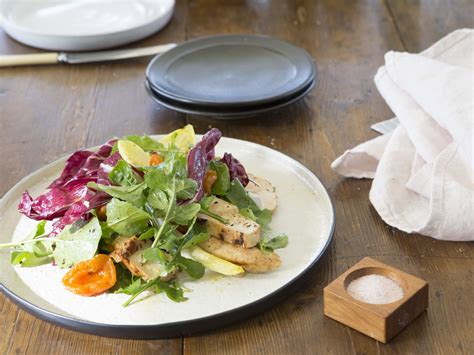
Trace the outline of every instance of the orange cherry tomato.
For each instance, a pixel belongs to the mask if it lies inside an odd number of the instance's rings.
[[[116,282],[116,269],[113,261],[108,255],[102,254],[98,254],[94,258],[80,262],[70,269],[64,276],[62,280],[63,284],[69,291],[82,296],[92,296],[100,294],[114,286]]]
[[[153,166],[161,164],[163,161],[163,159],[160,154],[154,153],[151,154],[150,162],[150,166]]]
[[[203,186],[206,193],[209,194],[211,193],[212,186],[213,186],[217,179],[217,174],[216,172],[212,170],[208,170],[206,173]]]

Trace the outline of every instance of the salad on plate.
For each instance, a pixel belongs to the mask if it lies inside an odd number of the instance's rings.
[[[0,244],[1,249],[11,249],[11,263],[17,267],[33,267],[51,263],[57,267],[68,269],[61,282],[69,291],[82,296],[95,296],[105,292],[126,294],[130,296],[123,306],[127,306],[145,291],[165,294],[176,302],[186,301],[185,289],[180,283],[181,274],[198,281],[207,269],[226,276],[241,276],[246,273],[264,273],[277,269],[282,262],[274,250],[287,246],[288,238],[284,235],[274,236],[269,226],[277,204],[276,191],[270,182],[263,178],[249,174],[241,163],[229,151],[219,158],[215,154],[215,148],[221,137],[221,132],[213,127],[197,143],[193,127],[188,125],[156,140],[148,136],[131,136],[110,140],[94,151],[82,150],[76,151],[67,159],[63,171],[48,187],[46,191],[35,199],[25,190],[18,207],[19,212],[31,219],[39,221],[34,231],[22,241]]]

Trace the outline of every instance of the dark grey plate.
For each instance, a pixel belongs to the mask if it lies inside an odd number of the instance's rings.
[[[310,82],[306,87],[283,100],[278,100],[267,104],[246,106],[234,107],[227,107],[205,106],[184,103],[170,99],[164,96],[150,87],[150,86],[147,80],[145,84],[147,91],[152,99],[159,104],[167,108],[184,113],[202,116],[210,116],[222,119],[236,119],[249,117],[281,108],[287,106],[304,98],[313,88],[315,84],[315,81]]]
[[[153,59],[148,66],[146,74],[151,87],[160,92],[163,97],[184,103],[224,107],[247,105],[259,105],[283,99],[300,91],[315,79],[316,71],[311,57],[302,49],[281,41],[266,36],[244,35],[224,35],[197,39],[184,43]]]

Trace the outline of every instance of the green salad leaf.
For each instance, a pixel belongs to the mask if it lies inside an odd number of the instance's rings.
[[[141,279],[137,279],[141,282],[135,281],[126,288],[120,293],[128,294],[132,296],[122,305],[126,307],[129,305],[141,294],[145,291],[148,290],[152,291],[157,294],[164,291],[168,298],[176,302],[182,302],[188,300],[184,295],[184,291],[182,287],[175,282],[165,282],[158,279],[151,280],[145,283]]]
[[[94,216],[86,225],[72,233],[71,230],[72,226],[66,226],[64,230],[59,234],[55,243],[55,247],[52,253],[56,264],[62,268],[69,267],[81,261],[91,259],[95,254],[97,250],[100,238],[102,233],[100,224],[98,219]]]
[[[123,137],[125,138],[125,139],[133,142],[142,148],[143,150],[148,151],[153,151],[157,152],[166,151],[166,150],[165,146],[147,135],[140,136],[136,135],[131,135]]]
[[[107,204],[106,210],[107,212],[107,225],[113,230],[123,236],[131,236],[143,232],[147,227],[151,217],[148,213],[128,202],[124,202],[114,198]]]
[[[245,189],[241,183],[238,179],[234,179],[230,184],[230,188],[227,192],[225,196],[228,201],[233,204],[237,206],[239,210],[244,209],[251,209],[254,213],[260,211],[260,210],[256,204],[249,196]]]
[[[200,263],[191,259],[186,258],[180,255],[179,255],[174,259],[174,263],[179,266],[181,270],[185,271],[190,277],[194,279],[198,279],[202,277],[204,275],[205,271],[205,270],[204,266]]]
[[[187,178],[183,179],[177,179],[176,182],[176,196],[178,199],[185,200],[191,199],[195,194],[197,190],[198,186],[197,182],[191,179]]]
[[[130,186],[138,184],[141,179],[133,170],[130,165],[123,160],[119,160],[116,165],[109,174],[109,179],[112,184],[122,186]]]
[[[104,192],[111,196],[119,199],[123,201],[129,202],[138,207],[142,207],[145,203],[146,199],[143,193],[147,186],[144,182],[140,183],[136,185],[114,186],[102,185],[91,182],[87,184],[87,186],[96,190]]]
[[[169,202],[167,194],[162,190],[158,188],[153,188],[155,189],[150,189],[147,200],[148,204],[155,209],[161,210],[165,210],[168,205]]]
[[[201,208],[200,204],[196,203],[193,203],[189,204],[180,206],[176,206],[173,212],[172,217],[172,221],[177,224],[180,225],[188,225],[190,221],[194,219],[201,209]]]
[[[265,237],[261,239],[258,245],[258,247],[262,250],[270,251],[270,252],[276,249],[283,248],[287,246],[288,244],[288,237],[285,235],[281,235],[273,238],[267,238]]]
[[[226,164],[213,160],[209,164],[209,170],[215,171],[217,175],[217,178],[215,182],[212,187],[211,192],[213,195],[217,195],[224,196],[230,188],[230,175],[229,170]]]

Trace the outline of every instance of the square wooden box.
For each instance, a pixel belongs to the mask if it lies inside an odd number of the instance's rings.
[[[368,257],[366,257],[345,272],[324,288],[324,314],[348,326],[381,342],[385,343],[401,331],[428,307],[428,283],[425,281]],[[403,298],[396,302],[385,304],[370,304],[355,299],[347,293],[346,288],[351,281],[368,274],[379,274],[390,278],[398,283],[402,288],[404,292]]]

